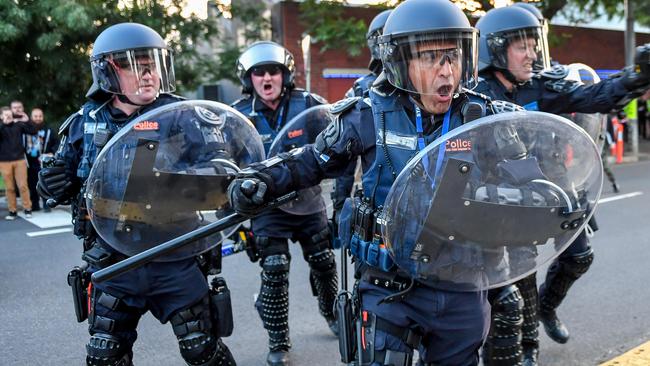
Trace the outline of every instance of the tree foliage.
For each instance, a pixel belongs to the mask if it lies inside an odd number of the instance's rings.
[[[306,0],[299,4],[301,20],[306,27],[305,31],[313,37],[315,41],[322,43],[321,52],[331,49],[345,49],[349,55],[354,56],[359,55],[366,42],[365,34],[367,30],[367,26],[364,21],[353,17],[345,17],[344,12],[347,1],[339,1],[325,0],[321,1],[313,0]]]
[[[218,13],[216,17],[220,18],[229,17],[237,26],[240,34],[232,35],[221,32],[217,38],[217,43],[220,47],[213,56],[213,60],[209,66],[213,75],[215,80],[226,79],[239,82],[235,73],[235,65],[244,47],[255,41],[261,40],[265,39],[265,35],[271,31],[271,24],[270,19],[266,18],[260,10],[259,4],[251,1],[233,1],[228,5],[217,0]],[[238,35],[243,40],[243,44],[239,44],[237,39]]]
[[[77,109],[85,100],[84,96],[92,81],[88,58],[95,38],[108,26],[122,22],[136,22],[148,25],[162,35],[175,52],[175,70],[179,92],[192,89],[205,73],[209,71],[203,63],[197,61],[199,57],[196,47],[198,41],[215,32],[214,20],[203,20],[194,15],[186,17],[179,12],[186,4],[187,0],[169,0],[164,7],[161,2],[152,0],[121,1],[117,0],[0,0],[0,47],[3,56],[0,60],[0,105],[6,105],[13,99],[22,100],[28,108],[39,106],[43,108],[49,121],[59,122]]]

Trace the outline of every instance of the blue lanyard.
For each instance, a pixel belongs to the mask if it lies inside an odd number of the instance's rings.
[[[416,121],[416,130],[418,134],[418,150],[421,151],[425,148],[425,144],[422,123],[422,117],[420,108],[414,104]],[[446,143],[443,143],[439,148],[435,171],[435,176],[438,176],[440,170],[442,166],[443,161],[446,148]],[[451,106],[447,111],[444,116],[441,134],[440,136],[443,136],[449,132]],[[429,163],[427,154],[422,159],[425,167],[428,167]]]

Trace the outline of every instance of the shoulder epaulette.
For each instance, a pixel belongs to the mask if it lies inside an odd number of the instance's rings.
[[[358,97],[354,97],[346,98],[338,101],[331,105],[330,109],[330,113],[335,114],[339,114],[347,110],[352,108],[361,98],[362,97]]]
[[[67,118],[60,127],[58,131],[58,135],[61,135],[66,134],[73,120],[78,116],[82,116],[83,114],[83,106],[80,110],[74,113]]]

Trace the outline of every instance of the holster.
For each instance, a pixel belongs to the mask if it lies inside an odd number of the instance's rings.
[[[221,273],[222,265],[222,257],[221,245],[216,246],[196,257],[200,268],[203,273],[206,277],[209,275],[216,275]]]
[[[342,362],[346,364],[352,363],[355,359],[357,345],[356,334],[356,326],[355,322],[353,300],[350,292],[340,291],[337,297],[336,304],[337,323],[339,328],[338,335],[339,349]]]
[[[68,285],[72,288],[73,303],[76,317],[78,322],[84,322],[88,317],[88,286],[90,283],[90,273],[87,272],[87,265],[85,262],[83,265],[74,267],[68,274],[67,279]]]
[[[234,327],[230,292],[227,286],[225,279],[221,277],[214,277],[211,282],[211,287],[209,291],[210,299],[211,314],[213,325],[213,331],[216,337],[227,337],[231,335]]]

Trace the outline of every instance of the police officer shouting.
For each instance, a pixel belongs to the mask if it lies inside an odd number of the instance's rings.
[[[89,101],[82,106],[81,110],[68,118],[61,128],[64,139],[53,165],[40,170],[38,188],[40,195],[61,204],[72,204],[74,233],[85,242],[83,258],[89,265],[88,271],[93,272],[124,259],[126,255],[118,251],[98,236],[89,220],[85,202],[85,183],[99,153],[113,135],[133,119],[160,106],[178,101],[182,98],[170,94],[175,88],[172,54],[161,36],[149,27],[134,23],[121,23],[105,29],[95,40],[90,61],[94,84],[87,94]],[[162,323],[171,322],[179,343],[181,355],[188,365],[236,365],[233,357],[214,329],[209,289],[206,276],[194,257],[178,261],[154,262],[105,282],[90,286],[87,300],[90,340],[86,346],[88,365],[133,365],[132,347],[137,337],[136,327],[142,315],[149,310]]]
[[[385,76],[381,74],[365,98],[350,98],[335,104],[332,111],[339,116],[317,139],[316,143],[258,164],[254,164],[230,185],[229,192],[233,206],[242,213],[254,214],[264,201],[290,191],[314,185],[326,177],[337,177],[360,155],[363,168],[363,215],[374,217],[379,213],[394,179],[418,151],[446,132],[478,117],[495,112],[497,108],[483,96],[464,90],[475,85],[477,79],[475,62],[477,33],[460,9],[447,0],[407,0],[395,8],[386,21],[381,39],[381,59]],[[486,291],[462,292],[440,287],[436,282],[410,278],[408,274],[387,263],[372,263],[362,252],[355,260],[363,264],[358,267],[361,328],[357,358],[358,365],[411,365],[413,350],[419,349],[420,364],[478,365],[478,350],[487,334],[489,322],[489,308]],[[380,236],[373,227],[363,227],[353,232],[368,231]],[[381,257],[387,250],[378,243],[375,248]],[[247,179],[257,183],[252,187],[241,187]],[[359,206],[353,215],[362,214]],[[410,291],[401,293],[407,287]]]
[[[650,76],[647,65],[640,64],[640,73],[626,69],[618,78],[605,80],[592,86],[583,86],[578,82],[565,79],[568,74],[567,69],[561,65],[550,68],[545,29],[538,19],[541,15],[533,15],[530,10],[520,6],[491,9],[476,25],[480,32],[479,75],[483,78],[475,90],[497,99],[506,100],[522,106],[528,110],[538,110],[557,114],[574,112],[591,113],[605,113],[621,107],[648,87]],[[486,363],[493,365],[516,365],[522,363],[522,345],[524,365],[536,365],[538,346],[537,317],[537,290],[535,276],[531,275],[517,283],[517,287],[512,286],[491,291],[490,296],[493,308],[492,332],[486,344]],[[593,259],[593,252],[583,232],[552,266],[544,288],[541,292],[539,303],[540,315],[551,338],[563,343],[568,339],[568,332],[556,315],[555,310],[565,296],[571,284],[587,271]],[[540,135],[538,148],[557,153],[557,141]],[[650,53],[646,47],[639,52]],[[523,336],[520,347],[518,339]]]
[[[289,350],[291,346],[288,323],[289,297],[288,293],[290,257],[288,239],[300,242],[304,259],[309,263],[312,292],[318,299],[319,310],[333,332],[337,329],[333,310],[333,306],[337,291],[337,273],[330,232],[325,211],[304,215],[290,214],[279,209],[275,209],[251,220],[255,249],[247,251],[254,262],[259,260],[262,268],[261,279],[261,289],[255,305],[269,334],[269,352],[266,363],[273,366],[289,364]],[[251,120],[262,137],[266,152],[282,127],[295,116],[310,107],[327,103],[323,98],[294,87],[294,57],[285,48],[273,42],[255,42],[243,52],[237,63],[237,72],[247,96],[233,104],[234,108],[241,112]]]

